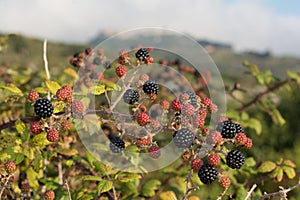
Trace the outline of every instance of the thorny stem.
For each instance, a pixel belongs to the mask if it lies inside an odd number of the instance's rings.
[[[250,196],[257,186],[258,185],[254,184],[249,191],[248,193],[247,191],[247,195],[244,200],[247,200]]]
[[[65,184],[68,192],[69,200],[72,200],[71,195],[71,194],[67,180],[65,180]]]
[[[0,200],[2,199],[2,195],[6,187],[6,186],[8,183],[12,175],[9,175],[6,180],[3,186],[2,187],[2,188],[0,192]]]
[[[51,78],[49,71],[48,65],[47,54],[47,41],[45,38],[43,45],[43,57],[45,70],[46,72],[47,80],[50,80]],[[50,92],[48,92],[47,97],[50,101]]]
[[[217,200],[223,200],[221,199],[225,196],[228,189],[229,188],[225,188],[223,192],[218,196]]]

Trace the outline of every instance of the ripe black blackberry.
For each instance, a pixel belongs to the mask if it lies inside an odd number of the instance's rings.
[[[173,141],[175,145],[179,148],[188,148],[193,142],[195,138],[195,136],[193,132],[186,128],[182,128],[174,133],[173,137]]]
[[[151,80],[146,81],[143,85],[143,91],[147,94],[151,94],[153,93],[157,95],[158,94],[159,86],[157,83]]]
[[[124,102],[128,103],[126,104],[131,104],[131,105],[138,101],[139,101],[139,96],[140,98],[138,91],[133,89],[129,89],[124,93],[123,100],[124,98]]]
[[[216,180],[218,173],[217,169],[212,166],[208,164],[204,165],[202,165],[198,172],[198,176],[200,179],[202,183],[206,184],[210,184],[214,181]]]
[[[240,132],[244,133],[244,131],[240,124],[236,123],[235,122],[236,133],[242,133]]]
[[[144,61],[150,56],[148,50],[146,48],[142,48],[138,50],[135,55],[138,60],[143,61]]]
[[[216,130],[220,132],[223,138],[229,138],[231,139],[235,137],[236,133],[236,127],[235,123],[234,123],[229,120],[227,120],[218,124]]]
[[[119,137],[115,135],[110,134],[109,137],[110,141],[110,145],[109,145],[112,152],[115,153],[119,153],[125,148],[125,144],[123,140]]]
[[[243,165],[245,161],[245,157],[244,156],[240,151],[237,150],[233,150],[229,152],[226,157],[226,163],[230,168],[235,169],[240,169],[242,165]]]
[[[54,109],[53,106],[49,100],[45,98],[40,98],[37,100],[36,101],[34,105],[34,111],[39,117],[43,118],[47,118],[51,116],[53,112]]]
[[[197,98],[194,92],[190,91],[185,92],[189,95],[190,99],[190,104],[192,104],[195,108],[197,105]]]

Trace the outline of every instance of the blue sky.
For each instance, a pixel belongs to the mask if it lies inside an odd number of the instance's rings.
[[[189,34],[195,37],[213,40],[232,44],[236,50],[260,50],[258,51],[271,50],[273,53],[282,55],[291,54],[300,56],[300,0],[215,0],[211,1],[203,0],[114,0],[107,1],[103,0],[53,0],[49,1],[41,0],[0,0],[0,32],[25,34],[31,36],[66,42],[85,42],[96,36],[101,30],[107,30],[116,32],[145,27],[165,27]]]

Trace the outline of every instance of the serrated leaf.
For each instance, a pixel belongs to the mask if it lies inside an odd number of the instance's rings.
[[[17,132],[21,134],[24,133],[24,132],[26,128],[25,122],[24,124],[21,120],[17,120],[15,123],[15,125]]]
[[[98,195],[100,195],[100,194],[108,191],[112,189],[113,183],[111,181],[103,180],[99,182],[98,185]]]
[[[64,73],[70,76],[75,79],[79,78],[78,77],[78,74],[77,73],[74,69],[70,68],[65,68],[64,71]]]
[[[283,164],[290,167],[295,168],[296,168],[296,164],[292,161],[290,160],[284,160]]]
[[[160,199],[161,200],[172,200],[176,199],[176,196],[174,192],[172,191],[168,191],[160,193],[159,197]],[[200,200],[199,197],[198,200]]]
[[[93,87],[89,88],[89,93],[96,95],[99,95],[104,93],[105,91],[105,86],[103,85],[94,85],[96,86],[91,86]]]
[[[300,84],[300,77],[298,73],[290,70],[287,70],[286,73],[291,79],[296,80],[297,84]]]
[[[73,156],[78,154],[78,151],[75,149],[59,149],[56,151],[60,154],[67,156]]]
[[[23,94],[21,90],[13,84],[9,84],[5,86],[2,86],[2,88],[10,92],[14,95],[23,96]]]
[[[247,158],[246,158],[245,162],[245,166],[250,167],[254,167],[256,164],[256,162],[253,157],[249,157]]]
[[[86,175],[87,176],[83,176],[82,179],[84,181],[102,181],[103,179],[102,178],[98,176]]]
[[[46,94],[50,91],[46,88],[42,87],[38,87],[34,89],[36,92],[43,94]]]
[[[53,111],[54,113],[58,113],[63,111],[65,107],[65,103],[62,101],[57,101],[53,103],[54,110]]]
[[[39,134],[34,136],[32,140],[31,139],[31,144],[35,146],[39,146],[39,147],[48,145],[49,144],[51,143],[47,140],[47,137],[46,139],[47,133],[45,132],[43,132]]]
[[[287,176],[289,179],[293,179],[296,175],[295,169],[291,167],[285,166],[282,167],[282,168],[284,172]]]
[[[261,173],[265,173],[273,171],[276,167],[276,164],[274,162],[270,161],[265,161],[259,166],[260,167],[256,170]]]
[[[257,134],[261,134],[262,130],[262,126],[260,121],[256,119],[252,118],[247,122],[247,123],[249,127],[255,130]]]
[[[62,88],[61,87],[58,83],[54,81],[46,80],[45,83],[46,87],[48,88],[51,93],[55,95],[58,89]]]
[[[153,197],[155,194],[155,190],[156,190],[161,186],[161,182],[160,181],[156,179],[154,179],[147,181],[142,187],[142,191],[141,191],[143,195],[143,196],[148,197]]]

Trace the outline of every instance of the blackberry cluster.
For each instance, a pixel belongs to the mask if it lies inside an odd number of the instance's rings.
[[[150,55],[147,49],[146,48],[142,48],[138,50],[135,55],[137,59],[141,61],[145,61]]]
[[[212,166],[208,164],[204,165],[203,164],[198,172],[198,175],[202,183],[206,184],[210,184],[215,180],[216,180],[218,173],[217,169]]]
[[[37,99],[34,105],[34,111],[39,117],[43,118],[47,118],[51,116],[53,112],[54,109],[53,106],[49,100],[45,98],[39,98],[41,99]]]
[[[190,104],[191,104],[195,107],[197,107],[197,98],[194,92],[190,91],[185,92],[189,95],[190,99]]]
[[[125,144],[123,140],[119,137],[114,135],[110,135],[109,137],[110,141],[110,145],[109,145],[112,152],[115,153],[119,153],[125,148]]]
[[[233,150],[229,152],[226,157],[226,163],[230,168],[235,169],[240,169],[242,165],[243,165],[245,161],[245,157],[244,156],[240,151],[237,150]]]
[[[146,81],[143,85],[143,91],[147,94],[156,94],[156,95],[158,94],[159,86],[157,83],[151,80]]]
[[[173,137],[173,141],[175,145],[179,148],[188,148],[193,142],[195,138],[195,136],[193,132],[186,128],[182,128],[174,133]]]
[[[140,98],[138,91],[133,89],[128,89],[124,94],[123,98],[125,103],[133,105],[131,104],[133,104],[138,101],[139,101],[139,96]]]
[[[216,130],[220,132],[223,138],[230,138],[230,139],[234,138],[237,132],[236,131],[236,124],[229,120],[227,120],[218,124]]]

